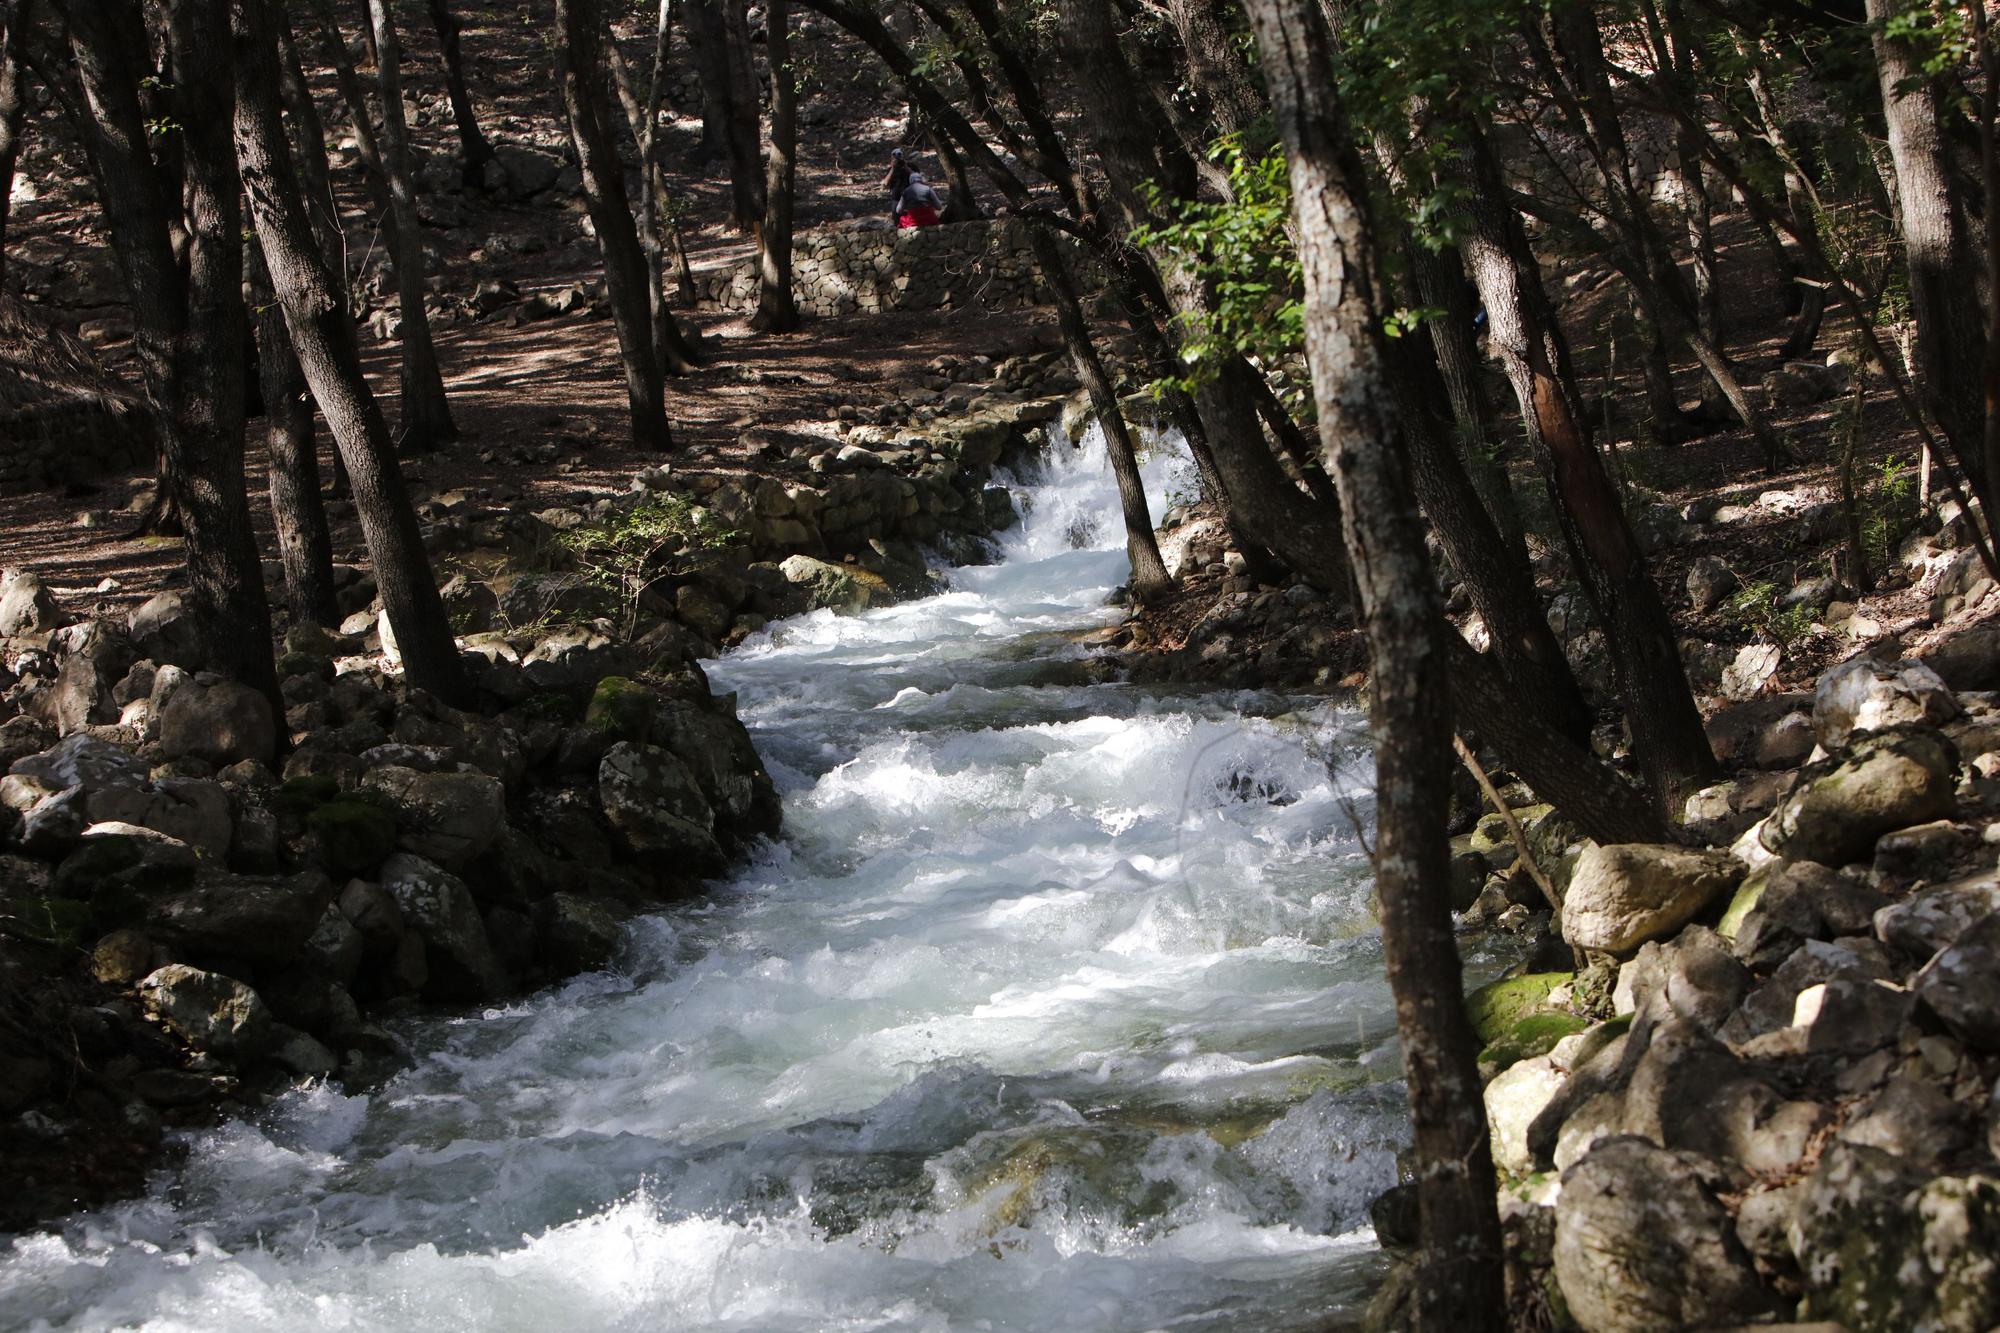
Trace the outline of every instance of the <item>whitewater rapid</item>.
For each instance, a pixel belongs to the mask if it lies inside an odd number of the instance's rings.
[[[703,901],[633,922],[618,966],[502,1007],[405,1022],[413,1066],[369,1092],[302,1086],[257,1118],[201,1133],[147,1197],[0,1244],[0,1328],[303,1329],[1145,1330],[1318,1328],[1355,1314],[1382,1267],[1366,1219],[1367,1199],[1392,1183],[1406,1115],[1358,828],[1369,820],[1369,766],[1354,715],[1272,696],[1179,693],[1096,682],[1074,633],[1116,622],[1104,599],[1126,574],[1115,489],[1095,438],[1015,482],[1024,515],[990,565],[948,571],[943,594],[851,618],[818,613],[778,623],[712,667],[716,688],[731,690],[785,798],[785,834]],[[1180,465],[1164,447],[1146,468],[1157,507]]]

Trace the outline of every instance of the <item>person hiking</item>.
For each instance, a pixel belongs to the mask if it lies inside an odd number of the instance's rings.
[[[912,171],[899,203],[896,221],[899,230],[939,225],[944,201],[925,181],[921,173]]]
[[[884,181],[890,202],[890,214],[892,222],[896,220],[901,210],[902,196],[913,173],[905,158],[903,150],[899,147],[892,150],[892,165]]]

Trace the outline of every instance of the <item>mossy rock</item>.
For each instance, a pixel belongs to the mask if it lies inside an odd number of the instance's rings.
[[[19,899],[12,905],[13,927],[28,938],[63,948],[82,948],[86,940],[94,939],[100,911],[96,905],[68,898],[47,896]]]
[[[1571,972],[1547,972],[1505,977],[1481,987],[1468,996],[1466,1002],[1467,1013],[1482,1044],[1493,1042],[1530,1014],[1548,1010],[1547,998],[1553,990],[1572,981],[1575,975]]]
[[[280,680],[296,676],[316,677],[330,681],[335,674],[331,659],[297,651],[287,651],[277,659],[276,667]]]
[[[395,851],[397,824],[394,814],[381,804],[355,796],[342,796],[318,806],[307,816],[306,825],[315,842],[320,857],[332,871],[350,874],[370,871]]]
[[[1746,876],[1735,891],[1716,929],[1723,938],[1734,941],[1748,916],[1761,900],[1769,881],[1769,876],[1763,869]]]
[[[566,724],[578,721],[580,716],[578,702],[566,693],[550,690],[529,696],[511,710],[533,720],[539,719]]]
[[[340,798],[340,788],[336,778],[326,774],[305,775],[285,779],[275,795],[274,802],[280,813],[303,816],[325,803]]]
[[[658,699],[656,691],[625,676],[606,676],[599,681],[585,710],[584,726],[628,740],[643,741],[648,740],[653,729]]]
[[[1477,1058],[1481,1080],[1487,1081],[1519,1061],[1545,1054],[1564,1038],[1585,1030],[1589,1025],[1584,1019],[1562,1011],[1541,1011],[1524,1017],[1486,1044]]]

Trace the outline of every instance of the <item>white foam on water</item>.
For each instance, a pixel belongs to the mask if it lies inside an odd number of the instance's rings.
[[[1117,497],[1096,438],[1012,482],[1026,514],[990,566],[953,570],[941,595],[853,617],[813,614],[772,626],[711,671],[738,701],[785,794],[786,833],[701,903],[633,923],[620,966],[495,1010],[411,1022],[414,1066],[371,1092],[303,1086],[252,1121],[193,1136],[188,1159],[150,1194],[0,1248],[0,1327],[144,1328],[1081,1329],[1312,1328],[1362,1301],[1381,1263],[1365,1227],[1365,1201],[1392,1181],[1404,1115],[1357,822],[1368,817],[1368,768],[1354,717],[1267,696],[1187,693],[1094,683],[1068,633],[1114,621],[1104,597],[1126,574]],[[1154,502],[1184,464],[1163,444],[1145,466]]]

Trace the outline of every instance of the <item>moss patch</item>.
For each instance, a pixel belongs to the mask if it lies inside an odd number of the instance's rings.
[[[1552,972],[1521,975],[1502,978],[1476,990],[1466,1000],[1467,1013],[1482,1044],[1494,1042],[1529,1015],[1545,1009],[1550,992],[1574,979],[1572,972]]]
[[[396,820],[394,815],[380,804],[354,796],[342,796],[319,806],[308,815],[306,823],[320,856],[330,869],[340,873],[353,874],[372,870],[394,851],[396,842]]]

